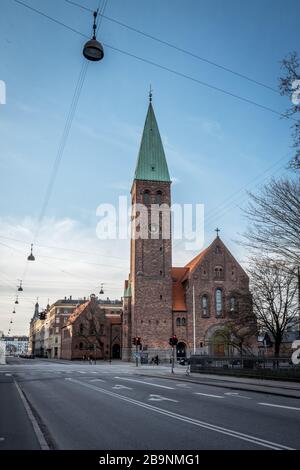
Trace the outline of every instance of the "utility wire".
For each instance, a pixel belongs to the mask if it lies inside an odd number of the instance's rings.
[[[140,56],[134,54],[111,45],[104,43],[102,44],[107,48],[148,64],[166,71],[180,77],[187,79],[205,87],[209,88],[239,100],[255,106],[284,118],[297,122],[297,119],[294,118],[267,106],[256,102],[252,100],[228,91],[224,89],[210,84],[193,77],[186,74],[173,69]],[[73,28],[71,28],[73,32],[85,37],[89,37],[78,31]],[[42,14],[42,15],[47,17],[48,19],[57,23],[58,22],[48,15]],[[29,7],[19,0],[12,0],[22,5]],[[65,26],[69,29],[71,29],[64,24],[65,23],[59,22],[60,26]],[[41,13],[37,10],[33,9],[37,13]]]
[[[124,23],[120,21],[110,17],[106,15],[102,15],[103,18],[120,26],[150,39],[182,53],[188,55],[201,61],[209,64],[220,69],[242,78],[255,84],[270,90],[280,95],[278,90],[268,85],[239,72],[235,71],[232,69],[194,53],[186,49],[184,49],[160,38]],[[89,12],[92,12],[93,10],[87,7],[81,5],[73,1],[69,0],[65,0],[65,2],[80,8]]]

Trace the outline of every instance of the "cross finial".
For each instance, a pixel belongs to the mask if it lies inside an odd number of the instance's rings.
[[[217,234],[217,237],[219,237],[220,228],[219,230],[218,226],[215,230]]]
[[[153,91],[150,83],[149,96],[149,101],[151,104],[152,100],[152,91]]]

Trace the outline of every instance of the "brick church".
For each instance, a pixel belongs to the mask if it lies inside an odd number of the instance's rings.
[[[130,252],[130,275],[125,282],[124,295],[122,335],[122,360],[132,360],[136,348],[132,344],[133,337],[141,337],[141,352],[150,360],[158,353],[160,360],[169,360],[171,355],[169,339],[174,333],[177,337],[178,341],[176,352],[177,358],[189,356],[193,352],[203,354],[220,355],[235,354],[235,342],[246,347],[253,341],[253,336],[240,335],[252,315],[248,276],[224,244],[218,234],[212,243],[183,267],[172,267],[172,237],[162,237],[162,219],[161,214],[156,225],[150,215],[152,205],[164,204],[164,215],[171,219],[171,182],[163,146],[153,108],[150,94],[150,100],[142,137],[131,191],[132,209],[132,225],[134,224],[138,211],[135,206],[142,203],[147,210],[146,221],[149,236],[145,237],[132,236]]]

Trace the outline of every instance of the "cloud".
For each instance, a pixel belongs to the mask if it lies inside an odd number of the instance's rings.
[[[37,221],[29,217],[20,220],[13,218],[0,218],[0,330],[7,332],[13,308],[18,280],[23,279],[24,291],[20,296],[20,303],[16,306],[12,334],[28,334],[29,322],[32,316],[35,301],[38,296],[41,308],[45,307],[48,302],[53,303],[58,299],[71,295],[75,298],[81,298],[94,293],[98,294],[100,284],[104,282],[105,297],[120,298],[123,292],[123,283],[128,274],[129,268],[129,242],[125,240],[99,240],[96,235],[96,229],[87,228],[78,221],[67,218],[60,219],[50,218],[44,219],[39,230],[38,239],[33,248],[33,252],[36,259],[33,263],[26,260],[30,250],[30,245],[37,230]]]

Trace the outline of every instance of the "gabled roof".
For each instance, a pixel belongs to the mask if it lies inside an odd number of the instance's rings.
[[[161,181],[170,182],[170,177],[161,138],[158,127],[151,101],[149,105],[145,123],[136,166],[134,179],[142,180]]]
[[[77,319],[80,315],[86,308],[91,302],[91,300],[88,300],[88,301],[82,304],[75,308],[75,309],[68,319],[68,323],[66,324],[73,324]]]

